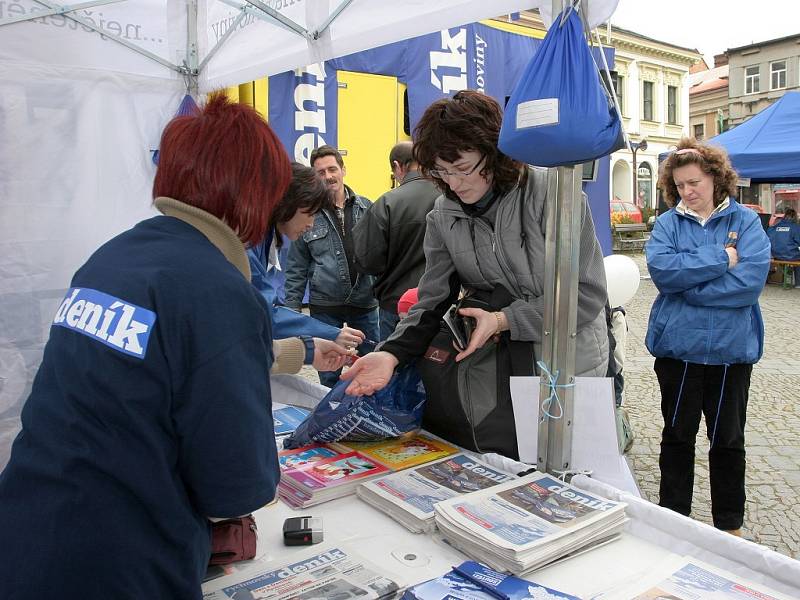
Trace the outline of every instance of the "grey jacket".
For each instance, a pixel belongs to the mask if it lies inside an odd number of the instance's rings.
[[[499,284],[505,286],[517,300],[502,310],[509,321],[511,340],[534,341],[537,356],[541,357],[541,341],[544,308],[545,206],[547,200],[547,169],[531,167],[524,187],[517,186],[494,203],[488,214],[493,214],[494,228],[484,219],[468,217],[457,203],[443,196],[439,197],[427,218],[427,231],[424,244],[427,266],[419,285],[419,301],[382,347],[405,362],[422,354],[438,330],[438,321],[453,301],[458,284],[470,290],[490,290]],[[577,326],[576,375],[605,376],[609,358],[607,328],[604,309],[607,298],[603,257],[595,232],[590,212],[584,198],[580,246]],[[519,202],[523,202],[521,223]],[[521,238],[522,226],[526,235],[525,241]]]

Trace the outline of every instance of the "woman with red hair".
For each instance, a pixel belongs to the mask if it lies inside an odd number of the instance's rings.
[[[269,372],[274,360],[270,320],[263,299],[252,286],[245,246],[263,240],[273,208],[289,186],[291,164],[274,132],[255,111],[217,95],[194,114],[174,118],[163,133],[153,195],[162,215],[145,220],[101,246],[77,272],[54,318],[43,359],[22,414],[22,429],[13,446],[10,462],[0,477],[0,578],[5,598],[201,598],[201,583],[210,555],[210,517],[233,517],[249,513],[273,500],[279,476],[271,412]],[[299,339],[295,347],[283,349],[281,359],[305,351]]]

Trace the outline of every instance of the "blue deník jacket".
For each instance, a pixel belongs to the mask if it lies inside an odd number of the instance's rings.
[[[759,360],[763,353],[764,328],[758,300],[765,283],[770,263],[770,244],[756,213],[731,199],[729,206],[712,215],[704,225],[675,207],[658,218],[646,249],[647,265],[652,279],[659,291],[651,311],[645,345],[653,356],[711,365],[734,364],[753,364]],[[725,245],[734,237],[739,259],[738,264],[729,270]]]
[[[309,303],[318,306],[351,306],[368,309],[379,306],[373,292],[374,276],[359,273],[351,286],[350,273],[342,239],[336,228],[332,217],[326,209],[316,215],[312,228],[291,244],[285,271],[286,306],[293,308],[300,309],[307,282],[309,283]],[[361,219],[371,203],[365,197],[353,195],[353,227]]]
[[[248,249],[247,253],[251,270],[251,283],[265,299],[268,305],[272,310],[273,338],[278,339],[306,335],[334,341],[341,331],[335,327],[322,322],[307,315],[290,309],[278,303],[278,295],[276,283],[277,269],[269,263],[269,251],[274,235],[274,230],[259,244]]]
[[[788,219],[784,218],[776,224],[768,229],[767,233],[772,247],[772,256],[778,259],[789,260],[800,260],[800,224]]]

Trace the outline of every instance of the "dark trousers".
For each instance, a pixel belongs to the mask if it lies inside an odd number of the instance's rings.
[[[310,315],[314,318],[327,324],[342,328],[346,322],[349,327],[361,330],[366,335],[366,341],[357,347],[359,355],[363,355],[374,350],[379,332],[378,308],[366,312],[360,311],[354,311],[348,315],[337,308],[336,314],[332,314],[322,311],[315,307],[310,307]],[[318,371],[319,378],[322,385],[331,388],[335,386],[341,373],[341,369],[337,371]]]
[[[745,447],[744,430],[752,365],[736,364],[725,367],[721,365],[702,365],[664,358],[656,358],[655,369],[662,395],[661,405],[664,422],[659,463],[661,472],[659,504],[684,515],[690,515],[694,480],[695,442],[699,428],[701,413],[705,416],[707,435],[712,444],[709,453],[710,485],[714,527],[726,530],[739,529],[743,524],[745,501]]]

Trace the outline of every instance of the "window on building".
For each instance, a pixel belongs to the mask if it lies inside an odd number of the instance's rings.
[[[771,62],[770,69],[771,73],[770,88],[771,90],[782,89],[786,87],[786,60]]]
[[[611,80],[613,87],[615,91],[616,98],[620,111],[620,113],[624,113],[623,93],[624,77],[616,72],[611,70]]]
[[[759,83],[760,69],[758,65],[754,66],[746,67],[745,72],[745,94],[751,94],[759,92],[760,87]]]
[[[654,82],[645,81],[643,84],[643,92],[642,96],[643,100],[642,109],[642,119],[649,121],[654,121]]]
[[[667,86],[667,115],[669,124],[678,124],[678,101],[677,86]]]
[[[702,140],[704,137],[704,125],[702,124],[696,124],[698,125],[694,125],[694,137],[698,140]]]

